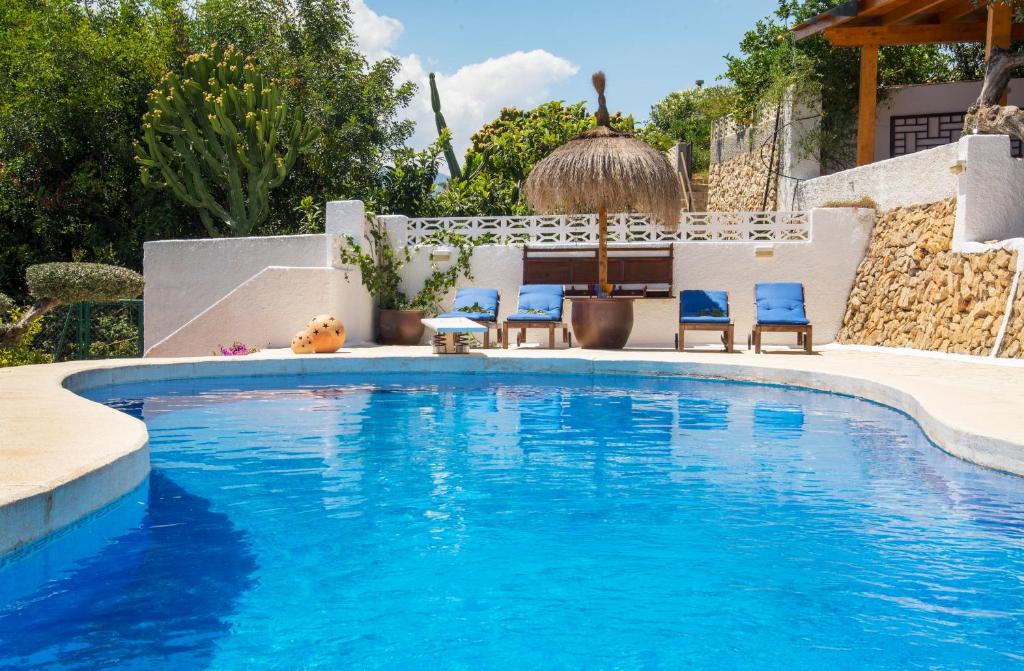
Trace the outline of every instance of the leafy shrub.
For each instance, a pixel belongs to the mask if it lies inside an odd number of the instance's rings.
[[[9,347],[0,347],[0,368],[24,365],[49,363],[53,360],[51,356],[33,347],[33,342],[42,327],[41,321],[37,320]],[[22,311],[16,309],[10,312],[12,321],[21,318]],[[0,324],[0,332],[11,325],[9,324]]]
[[[40,300],[68,304],[83,301],[109,301],[134,298],[142,293],[144,286],[142,275],[128,269],[104,264],[56,262],[30,266],[26,271],[26,279],[31,295]]]
[[[13,311],[16,307],[15,301],[5,294],[0,291],[0,322],[3,322]]]
[[[376,301],[378,308],[386,310],[400,310],[409,309],[437,313],[440,303],[461,277],[472,279],[470,263],[475,247],[492,242],[493,236],[486,236],[476,239],[446,231],[439,231],[431,236],[420,246],[449,245],[456,248],[458,253],[455,261],[449,268],[443,269],[431,262],[431,272],[425,280],[422,288],[410,300],[401,289],[400,270],[413,258],[407,247],[396,251],[390,241],[385,227],[376,217],[370,216],[367,235],[368,247],[364,248],[350,236],[341,251],[341,262],[359,268],[363,284]]]

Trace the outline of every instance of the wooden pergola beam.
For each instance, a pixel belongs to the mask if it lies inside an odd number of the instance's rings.
[[[875,134],[877,107],[878,45],[870,45],[861,47],[859,82],[858,124],[857,143],[857,165],[862,166],[874,162],[875,154]]]
[[[885,26],[898,23],[909,18],[935,11],[948,1],[946,0],[928,0],[925,2],[919,2],[906,5],[889,13],[884,15],[881,20],[881,24]]]
[[[917,0],[851,0],[795,27],[791,31],[797,41],[809,37],[857,18],[874,16],[885,13]]]
[[[988,23],[971,23],[871,26],[827,29],[824,34],[831,44],[838,47],[860,47],[868,45],[885,46],[894,45],[943,43],[986,42]],[[1024,24],[1013,24],[1011,30],[1011,40],[1024,38]]]
[[[987,8],[987,17],[985,39],[986,47],[985,54],[986,60],[990,57],[993,46],[1009,49],[1011,45],[1014,31],[1012,9],[1007,5],[1001,4],[997,5],[989,4]]]
[[[987,15],[985,45],[985,57],[987,62],[990,58],[994,47],[999,47],[1003,49],[1009,49],[1012,43],[1014,30],[1013,21],[1013,11],[1009,6],[1002,4],[997,5],[989,4],[987,8]],[[999,104],[1005,106],[1008,101],[1008,90],[1003,93]]]
[[[973,0],[956,0],[943,9],[939,15],[939,23],[951,23],[980,9],[980,6]]]

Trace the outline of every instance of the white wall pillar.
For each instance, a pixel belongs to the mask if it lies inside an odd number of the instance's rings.
[[[783,211],[797,210],[797,190],[803,181],[821,176],[821,166],[813,136],[818,131],[821,121],[821,104],[820,95],[805,93],[798,98],[792,88],[786,97],[782,112],[781,135],[780,142],[779,183],[777,209]]]
[[[401,215],[382,215],[377,218],[384,224],[387,234],[392,246],[396,249],[402,249],[408,244],[408,217]]]
[[[325,232],[330,235],[352,236],[358,241],[362,240],[365,227],[365,210],[363,202],[358,200],[349,200],[345,201],[328,201],[326,207]]]
[[[957,213],[953,236],[953,251],[974,251],[970,244],[1024,237],[1024,161],[1012,157],[1010,151],[1011,145],[1009,136],[989,135],[969,135],[961,138],[958,143],[957,164],[952,168],[957,177]]]

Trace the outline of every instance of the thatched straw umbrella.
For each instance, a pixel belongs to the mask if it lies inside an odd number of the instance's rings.
[[[581,213],[597,211],[599,229],[598,271],[601,291],[608,294],[607,223],[608,211],[633,211],[649,213],[659,222],[668,226],[676,225],[682,205],[683,193],[680,179],[665,155],[628,133],[611,128],[604,94],[605,74],[598,71],[591,77],[598,96],[597,126],[560,146],[534,167],[525,184],[525,195],[534,211],[549,213],[558,212]],[[585,348],[587,339],[578,331],[577,336]],[[632,321],[632,306],[629,302],[629,327]],[[576,328],[576,306],[574,302],[574,328]]]

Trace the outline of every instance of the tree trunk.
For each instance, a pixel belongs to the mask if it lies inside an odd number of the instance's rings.
[[[1024,111],[1015,106],[1000,106],[999,103],[1009,83],[1014,69],[1024,66],[1024,54],[1011,53],[999,47],[993,47],[992,53],[988,61],[982,90],[976,103],[969,108],[965,117],[963,134],[986,134],[1007,135],[1024,141]]]
[[[61,304],[56,301],[39,301],[32,306],[15,322],[11,324],[0,324],[0,348],[7,348],[15,346],[22,336],[27,332],[34,322]]]
[[[611,293],[606,289],[608,282],[608,261],[607,238],[607,211],[605,207],[601,205],[598,215],[599,237],[598,262],[599,280],[599,293]]]

